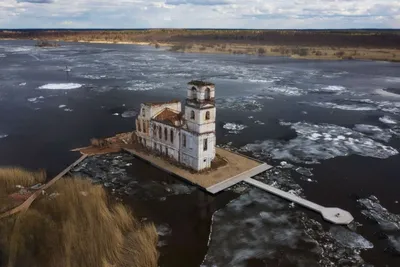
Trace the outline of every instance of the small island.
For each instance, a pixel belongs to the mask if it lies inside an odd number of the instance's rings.
[[[41,48],[48,47],[59,47],[60,45],[56,42],[52,42],[45,40],[38,40],[35,45],[37,47],[43,47]]]

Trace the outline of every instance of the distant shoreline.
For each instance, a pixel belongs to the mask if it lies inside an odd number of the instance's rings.
[[[239,54],[274,56],[282,56],[300,59],[323,60],[363,60],[400,62],[400,31],[384,31],[376,30],[372,31],[358,30],[338,30],[334,31],[326,30],[315,31],[309,30],[198,30],[176,29],[151,29],[149,30],[67,30],[30,30],[18,31],[0,30],[0,40],[39,40],[89,43],[147,45],[158,47],[169,47],[170,51],[190,53],[217,54]]]

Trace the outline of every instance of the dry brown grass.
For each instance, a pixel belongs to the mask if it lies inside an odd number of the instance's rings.
[[[88,180],[77,178],[67,178],[58,181],[48,190],[47,194],[38,198],[26,212],[0,221],[0,249],[3,253],[3,262],[8,262],[8,266],[55,267],[95,266],[120,267],[130,266],[139,267],[157,267],[158,253],[156,249],[157,235],[153,224],[144,225],[134,218],[128,208],[118,203],[112,203],[108,198],[103,188],[98,185],[94,185]]]
[[[16,185],[20,185],[26,187],[34,185],[38,183],[43,183],[46,179],[46,175],[44,171],[31,172],[20,168],[9,168],[0,168],[0,195],[9,194],[16,191]]]

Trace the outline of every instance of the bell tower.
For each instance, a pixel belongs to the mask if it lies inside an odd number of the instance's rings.
[[[215,102],[215,86],[213,83],[202,81],[197,81],[195,80],[188,83],[187,92],[187,96],[185,106],[185,113],[184,115],[187,128],[185,129],[189,134],[192,140],[193,149],[185,153],[191,153],[190,157],[194,159],[194,169],[200,170],[211,167],[211,163],[215,156],[215,147],[216,143],[215,128],[216,113]]]

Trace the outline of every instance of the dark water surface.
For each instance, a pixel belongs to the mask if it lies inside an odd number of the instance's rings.
[[[307,198],[321,205],[339,207],[350,211],[361,225],[356,232],[374,244],[374,248],[363,251],[361,255],[365,261],[376,266],[400,266],[399,252],[388,240],[388,236],[400,237],[400,229],[388,232],[362,214],[357,199],[375,195],[391,214],[400,214],[400,155],[400,96],[381,94],[389,88],[400,88],[400,64],[380,62],[295,60],[277,57],[185,54],[173,53],[148,47],[128,45],[78,44],[68,43],[59,48],[47,49],[35,48],[32,41],[0,41],[0,165],[16,165],[34,169],[46,168],[51,176],[57,173],[79,156],[69,149],[87,145],[90,138],[134,130],[134,113],[142,102],[184,99],[187,81],[203,78],[216,83],[217,107],[217,142],[221,145],[225,144],[275,165],[285,161],[293,165],[312,169],[312,182],[300,175],[293,174],[292,179],[302,187]],[[225,206],[240,195],[231,191],[210,197],[196,189],[188,193],[144,199],[135,194],[123,198],[139,216],[155,222],[161,232],[168,236],[165,244],[161,244],[161,266],[200,266],[207,252],[212,213],[221,209],[215,222],[231,225],[242,217],[233,212],[241,205],[251,207],[242,213],[244,218],[259,213],[265,203],[255,203],[250,197],[260,197],[258,193],[251,192]],[[247,252],[233,240],[225,246],[241,256],[235,261],[209,256],[217,266],[276,266],[283,255],[275,251],[265,254],[268,242],[250,244]],[[127,171],[129,175],[138,177],[139,184],[147,179],[153,181],[175,179],[133,158]],[[307,254],[307,247],[300,242],[293,244],[283,242],[278,246],[281,251],[290,249],[296,257]],[[279,234],[285,242],[293,236],[288,223],[288,228]],[[318,215],[301,210],[321,222],[328,232],[331,226],[322,222]],[[300,262],[290,261],[280,266],[301,266]],[[280,204],[264,207],[281,210]],[[72,70],[68,75],[64,70],[67,66]],[[212,262],[205,261],[204,266],[211,266]],[[261,229],[267,236],[269,228]],[[242,236],[244,243],[252,241]],[[255,253],[261,246],[263,253]],[[216,227],[222,236],[223,229]]]

